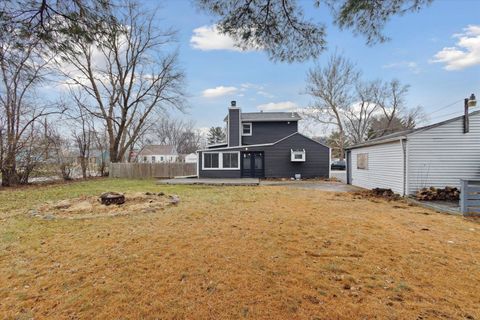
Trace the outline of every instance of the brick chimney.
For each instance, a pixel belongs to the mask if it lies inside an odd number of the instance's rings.
[[[236,101],[231,101],[231,105],[229,108],[227,123],[227,141],[229,147],[240,146],[241,144],[240,126],[241,122],[241,110],[236,105]]]

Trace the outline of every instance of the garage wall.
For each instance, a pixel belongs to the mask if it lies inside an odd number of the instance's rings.
[[[388,188],[399,194],[403,195],[403,181],[404,159],[402,146],[400,141],[397,141],[388,143],[354,149],[351,150],[351,169],[352,185],[368,189],[379,188]],[[357,169],[357,160],[358,154],[368,154],[368,169]]]
[[[439,126],[413,133],[408,136],[407,152],[408,162],[408,192],[411,194],[420,188],[433,186],[438,187],[453,186],[460,187],[460,179],[480,179],[480,113],[470,114],[470,129],[468,133],[463,133],[463,117]]]

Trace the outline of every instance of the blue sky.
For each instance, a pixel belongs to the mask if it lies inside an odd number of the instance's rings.
[[[354,36],[350,30],[342,31],[332,25],[327,9],[314,9],[310,0],[300,1],[308,17],[326,24],[328,36],[328,50],[318,60],[292,64],[271,62],[264,53],[256,51],[243,52],[233,51],[226,38],[218,38],[211,27],[216,22],[213,18],[196,9],[190,0],[165,0],[159,12],[159,25],[172,26],[178,30],[180,62],[186,73],[189,110],[187,114],[178,116],[195,120],[197,127],[207,127],[221,125],[230,100],[236,100],[243,111],[258,111],[259,105],[263,108],[304,107],[312,100],[304,93],[306,71],[316,63],[323,64],[331,53],[336,50],[355,62],[362,71],[365,79],[399,79],[402,83],[412,85],[407,99],[410,107],[423,106],[429,116],[429,122],[436,122],[462,113],[462,101],[448,108],[439,109],[453,102],[464,98],[474,92],[480,97],[480,0],[437,0],[419,12],[392,19],[383,31],[392,39],[385,43],[369,47],[362,36]],[[193,36],[201,37],[201,43],[195,48],[191,41]],[[434,63],[440,56],[443,61]]]

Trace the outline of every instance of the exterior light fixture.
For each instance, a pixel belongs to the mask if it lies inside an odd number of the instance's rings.
[[[475,107],[477,102],[476,99],[475,94],[474,96],[473,92],[468,100],[468,107]]]

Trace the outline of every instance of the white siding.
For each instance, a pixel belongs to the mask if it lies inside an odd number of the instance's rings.
[[[398,141],[382,144],[354,149],[351,150],[352,176],[352,184],[361,187],[369,189],[377,188],[388,188],[399,194],[403,194],[403,152],[401,143],[398,139]],[[368,153],[368,170],[357,169],[357,153]]]
[[[408,193],[413,193],[420,188],[432,186],[438,187],[451,186],[459,186],[460,179],[480,179],[480,114],[470,115],[470,133],[463,134],[463,119],[459,119],[430,129],[414,133],[409,135],[407,145],[408,169]]]

